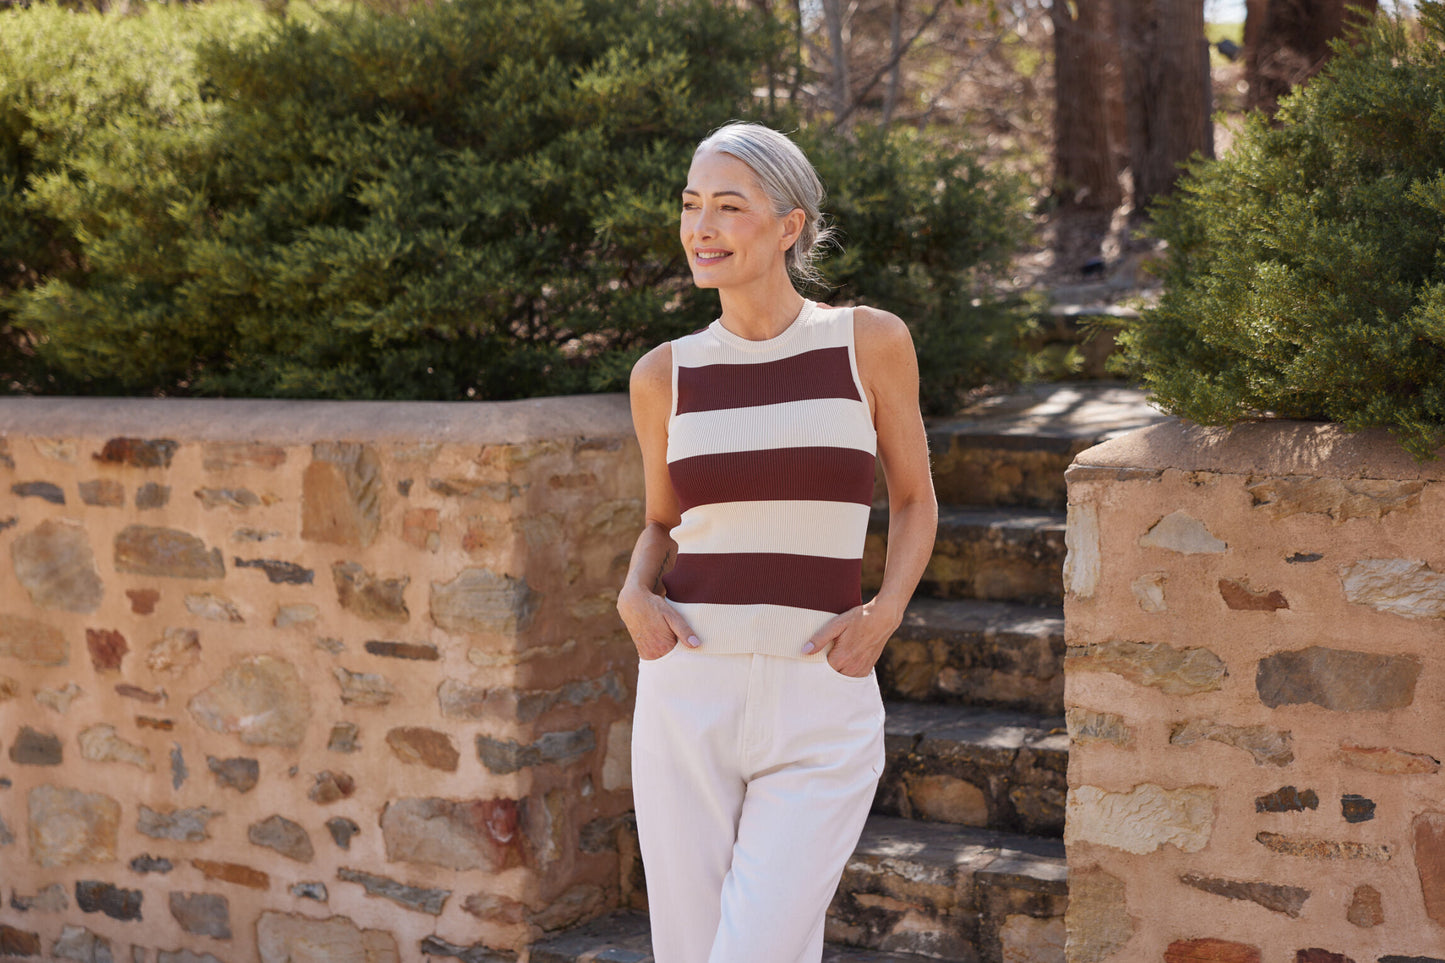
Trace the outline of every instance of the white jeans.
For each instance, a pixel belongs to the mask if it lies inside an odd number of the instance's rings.
[[[819,963],[826,912],[864,825],[884,763],[883,706],[875,675],[855,680],[837,673],[827,662],[760,655],[710,655],[678,645],[661,658],[640,663],[632,746],[635,808],[646,879],[656,963]]]

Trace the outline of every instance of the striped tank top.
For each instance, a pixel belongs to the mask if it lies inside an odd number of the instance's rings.
[[[852,308],[821,308],[807,300],[797,318],[778,336],[761,342],[740,338],[715,320],[709,327],[672,342],[672,409],[668,424],[667,460],[670,478],[680,504],[681,520],[670,532],[679,549],[675,566],[662,578],[669,600],[687,619],[709,653],[756,653],[803,658],[802,645],[829,618],[861,603],[861,564],[873,492],[876,434],[858,373]]]

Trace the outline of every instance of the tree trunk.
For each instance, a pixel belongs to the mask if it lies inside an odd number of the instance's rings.
[[[1061,205],[1108,210],[1116,208],[1122,199],[1111,128],[1109,62],[1114,49],[1106,0],[1054,0],[1050,7],[1055,51],[1055,164],[1052,193]]]
[[[850,82],[848,64],[848,53],[844,33],[844,13],[842,0],[821,0],[829,47],[831,82],[835,116],[841,119],[851,114]]]
[[[1251,0],[1246,25],[1246,77],[1249,89],[1247,107],[1261,109],[1272,115],[1277,109],[1279,99],[1320,70],[1330,55],[1329,43],[1369,17],[1376,7],[1376,0]],[[1258,21],[1251,38],[1251,20]],[[1347,9],[1347,2],[1359,10]]]
[[[1208,64],[1203,17],[1203,0],[1116,0],[1116,20],[1124,78],[1125,101],[1134,189],[1134,217],[1142,216],[1151,200],[1169,193],[1182,172],[1178,166],[1196,152],[1208,155],[1212,139],[1208,92],[1204,79],[1207,75]]]

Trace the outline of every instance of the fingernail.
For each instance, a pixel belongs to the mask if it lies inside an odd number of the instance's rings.
[[[811,642],[809,642],[804,645],[803,650],[803,654],[810,654],[814,651],[815,645]]]
[[[690,635],[686,641],[689,646],[694,648],[699,647],[701,643],[699,639],[695,636]]]

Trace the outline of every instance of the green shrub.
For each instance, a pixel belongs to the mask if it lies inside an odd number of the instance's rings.
[[[1419,7],[1421,33],[1381,16],[1356,49],[1340,45],[1326,69],[1283,105],[1275,127],[1260,115],[1248,118],[1230,154],[1218,162],[1194,162],[1175,196],[1156,211],[1156,229],[1170,244],[1162,302],[1123,334],[1127,360],[1165,409],[1201,423],[1226,424],[1262,416],[1333,420],[1352,429],[1388,426],[1408,450],[1423,458],[1445,438],[1445,81],[1445,6],[1427,1]]]
[[[78,16],[42,7],[0,14],[0,315],[14,345],[0,372],[20,390],[47,392],[418,399],[507,398],[622,388],[632,362],[651,345],[704,325],[716,312],[716,295],[692,289],[676,234],[677,195],[693,146],[708,130],[738,115],[786,125],[786,118],[762,116],[751,89],[755,70],[785,39],[774,21],[710,0],[641,4],[628,0],[454,0],[397,14],[353,5],[292,9],[285,19],[268,18],[252,3],[153,8],[142,17]],[[894,309],[916,326],[921,348],[931,346],[936,405],[1008,364],[998,351],[1013,315],[972,302],[971,272],[1009,247],[1020,224],[1004,191],[971,162],[926,141],[862,132],[857,145],[817,135],[809,141],[830,184],[850,247],[827,266],[843,295]],[[36,48],[49,52],[39,60],[13,55]]]

